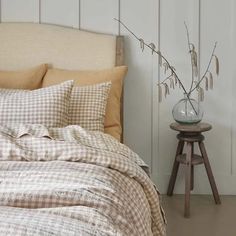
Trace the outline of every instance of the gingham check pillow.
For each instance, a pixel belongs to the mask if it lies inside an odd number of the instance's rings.
[[[91,131],[100,131],[104,132],[104,121],[107,101],[111,85],[111,81],[106,83],[104,83],[86,86],[80,86],[72,88],[71,98],[69,108],[69,125],[79,125],[84,128]]]
[[[69,101],[73,85],[73,81],[68,81],[61,84],[45,88],[30,91],[22,90],[0,89],[0,124],[10,124],[14,123],[33,124],[42,124],[48,127],[65,127],[68,123],[68,113]]]

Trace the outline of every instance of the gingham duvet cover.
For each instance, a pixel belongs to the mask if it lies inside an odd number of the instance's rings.
[[[89,132],[78,126],[70,126],[63,128],[47,128],[41,125],[17,125],[9,127],[0,126],[0,235],[42,235],[89,236],[93,235],[130,236],[161,236],[165,235],[165,224],[158,196],[156,189],[148,176],[140,166],[146,167],[145,163],[131,150],[108,135],[98,132]]]

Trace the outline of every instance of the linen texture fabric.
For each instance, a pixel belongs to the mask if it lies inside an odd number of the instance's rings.
[[[104,122],[107,100],[111,86],[111,82],[107,83],[97,84],[89,86],[75,87],[72,90],[69,108],[69,124],[77,124],[86,129],[92,131],[99,131],[104,132]]]
[[[73,81],[68,81],[61,84],[53,86],[46,88],[39,89],[31,91],[11,90],[5,89],[0,89],[0,124],[18,124],[22,123],[27,124],[42,124],[48,127],[62,127],[68,125],[68,111],[69,103],[71,92],[73,85]]]
[[[62,128],[50,128],[40,125],[24,125],[0,126],[0,234],[12,236],[63,235],[71,236],[78,235],[96,236],[101,235],[119,236],[124,235],[135,236],[139,235],[146,236],[166,236],[164,214],[159,201],[159,193],[148,176],[141,167],[146,165],[139,156],[110,136],[101,132],[87,131],[79,126],[69,126]]]
[[[47,70],[47,64],[43,64],[32,68],[19,71],[4,71],[0,70],[0,88],[13,89],[27,89],[31,90],[40,88],[42,84],[42,80]]]
[[[66,70],[54,68],[48,70],[43,80],[42,87],[46,87],[55,84],[68,80],[74,80],[74,86],[82,86],[101,83],[112,81],[110,82],[112,83],[107,103],[104,127],[105,125],[105,133],[109,134],[114,137],[120,142],[121,137],[122,129],[120,113],[121,113],[121,99],[123,87],[123,81],[126,74],[128,70],[127,66],[121,66],[102,70],[83,70],[79,71],[73,70]],[[74,120],[74,125],[79,123],[79,121]]]

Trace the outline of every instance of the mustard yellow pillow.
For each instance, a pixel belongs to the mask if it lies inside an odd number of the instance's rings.
[[[74,85],[81,86],[96,84],[111,81],[112,84],[111,87],[107,103],[106,111],[105,116],[105,122],[104,124],[105,132],[111,135],[120,141],[122,131],[120,119],[120,101],[122,92],[123,84],[123,80],[127,72],[127,66],[122,66],[118,67],[115,67],[111,69],[100,70],[92,71],[75,71],[56,69],[49,69],[44,77],[42,87],[45,87],[60,83],[67,80],[74,80]]]
[[[37,89],[41,87],[43,77],[45,74],[47,70],[47,64],[43,64],[26,70],[18,71],[0,71],[0,88],[13,89],[26,89],[30,90]]]

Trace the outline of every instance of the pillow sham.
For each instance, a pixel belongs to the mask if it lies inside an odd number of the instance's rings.
[[[93,131],[100,131],[104,132],[104,122],[107,100],[111,86],[111,82],[107,83],[103,83],[89,86],[75,87],[72,90],[69,108],[69,124],[78,124],[82,127],[88,130]]]
[[[27,89],[31,90],[40,88],[42,83],[43,76],[44,76],[47,70],[47,64],[43,64],[36,67],[29,69],[21,71],[0,71],[0,88],[15,89]]]
[[[111,81],[112,84],[107,102],[105,117],[105,122],[104,124],[105,128],[105,132],[111,135],[120,141],[122,131],[120,119],[120,103],[123,85],[123,80],[128,70],[127,66],[122,66],[118,67],[115,67],[111,69],[108,69],[96,71],[74,71],[58,69],[49,69],[46,74],[43,80],[42,87],[46,87],[55,84],[68,80],[74,80],[76,86],[82,86],[101,83]],[[79,110],[77,107],[76,109],[69,111],[72,112],[68,115],[75,117]],[[79,120],[73,119],[73,123],[69,124],[79,124]]]
[[[16,124],[20,123],[27,124],[40,124],[44,125],[48,127],[65,127],[68,123],[68,111],[69,103],[71,92],[73,85],[73,81],[68,81],[61,84],[31,91],[10,90],[4,89],[0,89],[0,124],[8,125],[13,123]]]

